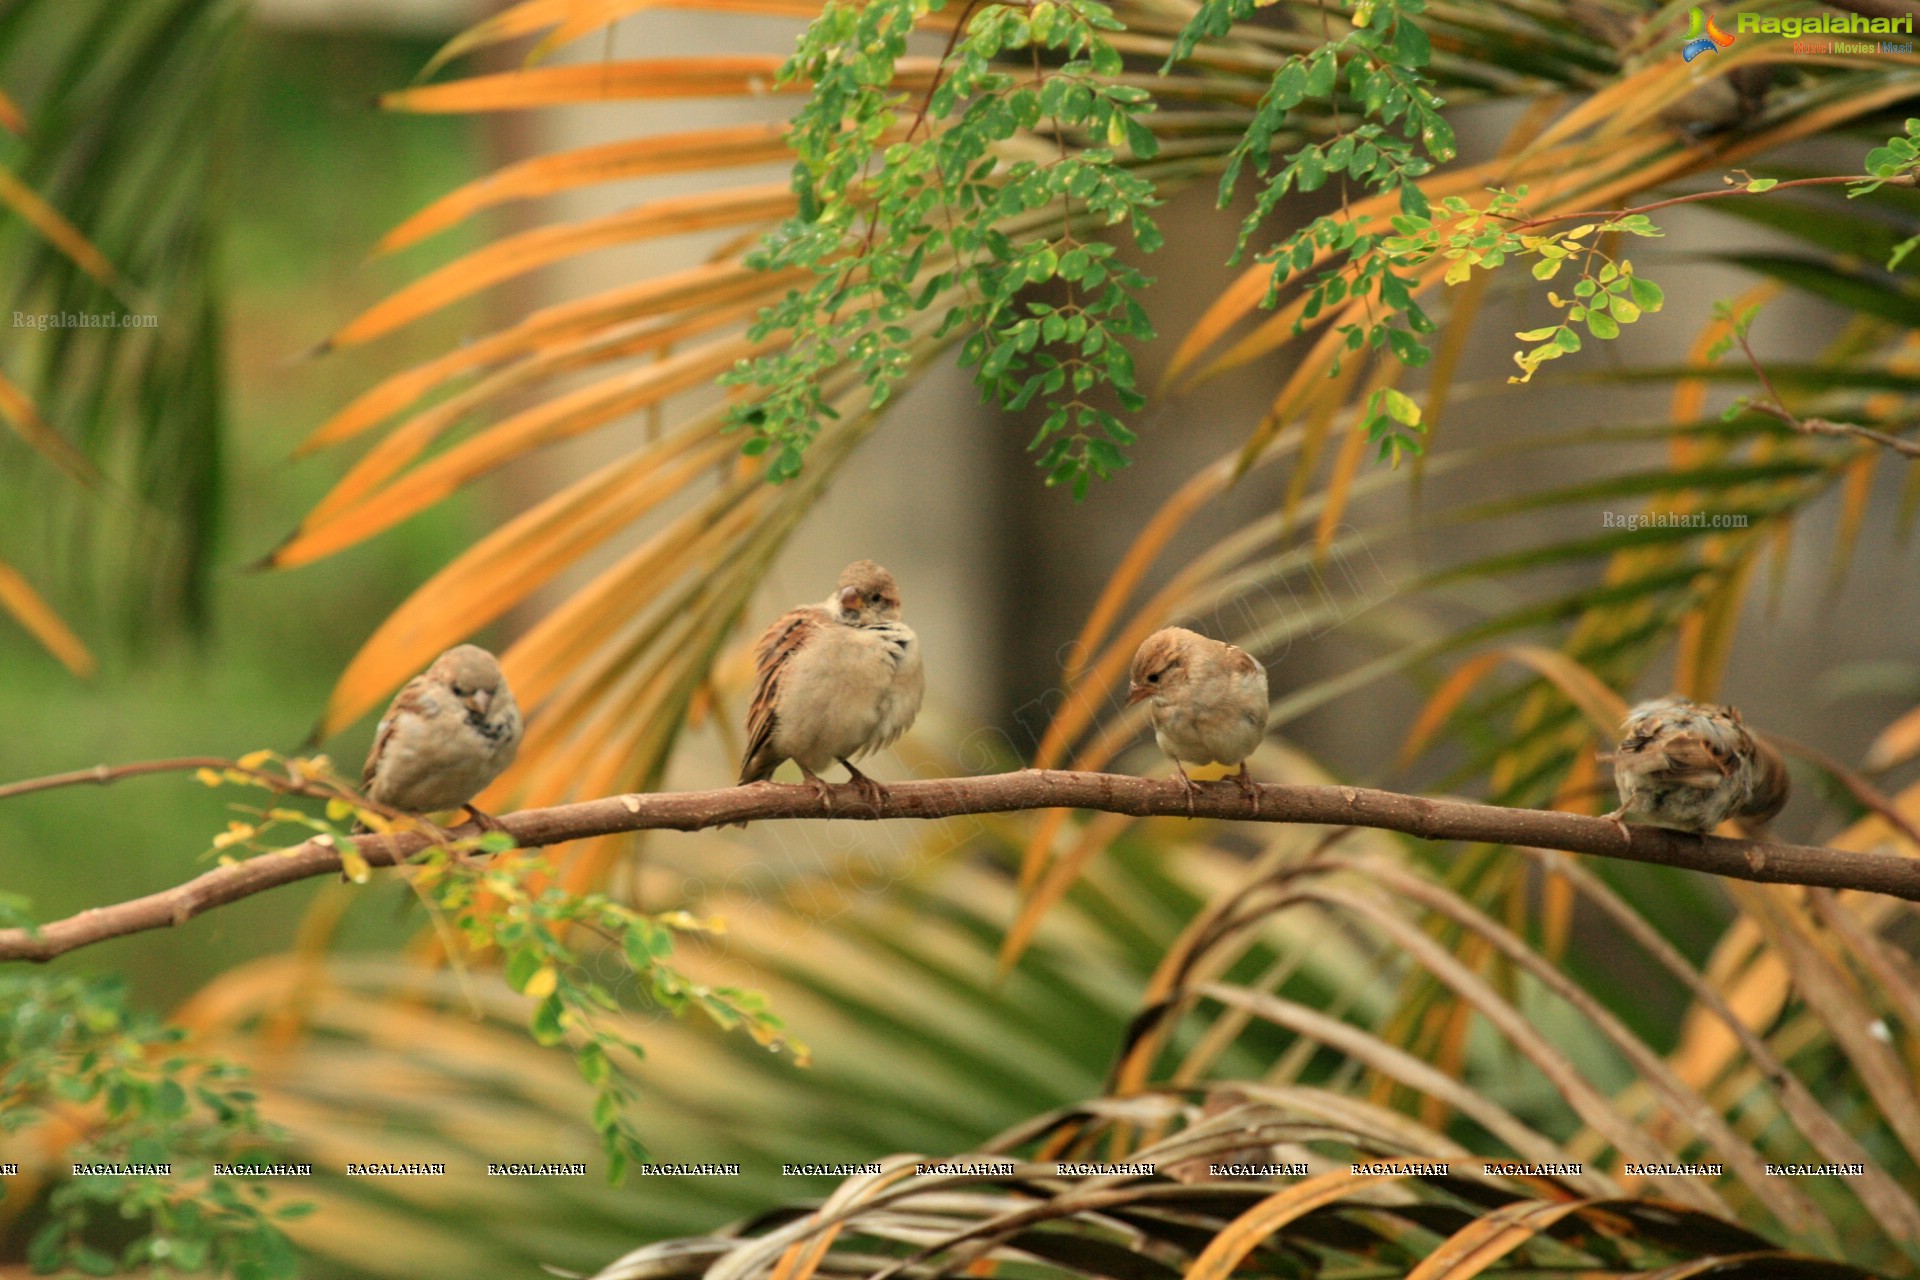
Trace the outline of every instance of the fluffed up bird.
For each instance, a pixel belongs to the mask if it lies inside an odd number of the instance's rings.
[[[424,672],[405,683],[380,722],[363,773],[363,790],[369,799],[402,812],[419,815],[465,808],[483,828],[497,825],[493,819],[472,806],[471,800],[513,762],[521,739],[522,718],[494,655],[475,645],[461,645],[443,652]]]
[[[748,741],[740,773],[741,786],[769,779],[781,762],[791,759],[830,806],[832,790],[820,774],[836,760],[847,769],[852,784],[877,805],[885,789],[854,766],[855,758],[887,747],[912,725],[923,699],[924,677],[917,635],[901,619],[901,600],[893,577],[875,562],[864,560],[848,565],[826,602],[794,608],[770,626],[755,648],[757,683],[747,722]]]
[[[1611,757],[1621,805],[1607,816],[1625,831],[1625,814],[1636,813],[1659,825],[1698,833],[1711,831],[1729,818],[1741,818],[1758,826],[1778,815],[1789,797],[1788,774],[1778,753],[1748,731],[1734,707],[1704,705],[1674,695],[1635,706],[1623,723],[1621,741]]]
[[[1269,709],[1267,676],[1264,667],[1246,651],[1177,626],[1155,631],[1138,647],[1132,665],[1127,706],[1146,699],[1158,746],[1174,761],[1192,813],[1194,789],[1182,763],[1240,765],[1235,781],[1252,799],[1255,813],[1259,812],[1259,794],[1244,763],[1264,738]]]

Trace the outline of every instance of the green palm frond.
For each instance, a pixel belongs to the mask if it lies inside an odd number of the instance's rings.
[[[31,505],[10,493],[47,540],[84,548],[67,561],[143,627],[168,616],[197,626],[206,622],[208,574],[219,531],[224,486],[222,286],[217,248],[224,175],[222,138],[245,6],[237,0],[162,0],[149,4],[25,0],[0,19],[0,76],[18,65],[45,69],[40,83],[10,84],[27,123],[6,161],[19,180],[60,212],[111,271],[27,230],[12,235],[10,312],[64,317],[52,328],[13,327],[7,366],[47,419],[107,477],[103,494]]]

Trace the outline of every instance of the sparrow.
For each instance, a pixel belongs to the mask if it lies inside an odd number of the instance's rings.
[[[1606,816],[1625,832],[1624,815],[1637,812],[1658,825],[1699,833],[1711,831],[1729,818],[1740,817],[1757,826],[1777,816],[1789,797],[1788,775],[1780,756],[1745,727],[1737,710],[1729,706],[1711,706],[1671,696],[1635,706],[1624,721],[1620,743],[1610,757],[1621,805]]]
[[[423,673],[406,682],[380,721],[363,773],[362,789],[370,801],[415,815],[465,808],[479,825],[494,829],[498,822],[471,805],[471,800],[513,762],[521,739],[522,718],[494,655],[478,646],[462,644],[441,654]]]
[[[741,786],[770,779],[781,762],[792,759],[831,808],[831,786],[818,775],[837,759],[861,794],[877,806],[885,788],[853,766],[853,758],[890,746],[913,723],[923,699],[924,677],[917,635],[901,619],[901,600],[893,577],[877,563],[863,559],[846,567],[834,593],[820,604],[796,607],[773,623],[762,636],[755,651],[757,682],[747,722],[747,744],[739,776]]]
[[[1173,760],[1185,792],[1191,817],[1195,792],[1182,763],[1240,765],[1235,781],[1252,799],[1255,814],[1259,812],[1259,794],[1245,762],[1264,738],[1269,708],[1265,667],[1244,650],[1179,627],[1167,627],[1148,636],[1133,656],[1127,706],[1147,699],[1157,745]]]

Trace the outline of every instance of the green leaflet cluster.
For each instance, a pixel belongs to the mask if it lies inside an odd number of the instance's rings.
[[[249,1280],[276,1280],[296,1274],[296,1254],[277,1222],[306,1212],[309,1205],[271,1204],[264,1180],[216,1172],[216,1166],[271,1163],[283,1139],[258,1113],[241,1068],[182,1047],[183,1032],[130,1007],[121,981],[67,974],[0,975],[0,1135],[15,1134],[51,1119],[80,1124],[83,1136],[62,1154],[73,1165],[109,1170],[61,1178],[47,1197],[47,1218],[28,1240],[27,1259],[36,1272],[73,1271],[102,1277],[128,1271],[160,1276],[206,1272]],[[16,901],[2,904],[6,924],[24,923]],[[168,1176],[137,1171],[165,1165]]]
[[[1889,182],[1920,186],[1920,118],[1909,118],[1904,123],[1904,133],[1890,138],[1886,145],[1872,149],[1864,160],[1869,179],[1849,185],[1848,194],[1850,198],[1872,193]],[[1886,270],[1895,271],[1904,259],[1920,246],[1920,233],[1898,244],[1891,253]]]
[[[1350,0],[1350,25],[1328,20],[1339,32],[1311,52],[1290,56],[1275,73],[1244,135],[1232,150],[1220,184],[1219,205],[1226,207],[1250,165],[1263,181],[1253,209],[1241,226],[1234,262],[1240,260],[1260,228],[1290,192],[1313,192],[1342,175],[1372,192],[1392,192],[1407,215],[1426,215],[1429,206],[1417,180],[1456,154],[1455,138],[1423,69],[1431,59],[1430,41],[1415,21],[1426,0]],[[1347,352],[1385,350],[1407,366],[1422,366],[1430,357],[1423,340],[1435,327],[1378,234],[1361,232],[1343,202],[1342,210],[1312,220],[1256,257],[1273,268],[1263,304],[1271,309],[1288,283],[1301,280],[1305,293],[1295,333],[1329,307],[1370,295],[1378,304],[1367,321],[1339,326]],[[1421,451],[1419,409],[1405,394],[1376,390],[1365,408],[1364,425],[1382,460]],[[1258,7],[1258,0],[1206,0],[1179,38],[1169,64],[1187,56],[1202,39],[1221,37]],[[1275,140],[1300,128],[1296,116],[1312,104],[1322,106],[1332,137],[1303,144],[1276,160]]]
[[[1392,220],[1396,234],[1385,238],[1381,247],[1397,261],[1416,266],[1439,256],[1449,263],[1443,279],[1449,286],[1464,282],[1476,267],[1492,271],[1510,259],[1534,258],[1530,273],[1541,282],[1554,279],[1569,265],[1577,274],[1570,299],[1550,290],[1547,301],[1565,317],[1557,324],[1516,333],[1518,340],[1538,344],[1513,356],[1522,374],[1509,377],[1509,382],[1527,383],[1543,363],[1581,350],[1582,341],[1574,326],[1581,325],[1597,340],[1611,340],[1627,325],[1665,305],[1661,287],[1636,275],[1631,260],[1610,258],[1601,245],[1608,236],[1658,237],[1664,233],[1643,213],[1629,213],[1555,232],[1533,232],[1520,213],[1525,186],[1516,192],[1494,191],[1485,207],[1475,207],[1461,197],[1448,197],[1426,215],[1403,214]]]
[[[820,389],[825,373],[855,365],[878,408],[908,370],[915,320],[930,322],[936,337],[965,329],[960,354],[987,396],[1014,410],[1041,402],[1048,413],[1030,447],[1050,484],[1068,484],[1077,495],[1124,464],[1133,433],[1118,415],[1142,407],[1129,343],[1154,336],[1137,296],[1149,280],[1117,258],[1114,243],[1084,238],[1095,228],[1127,227],[1143,252],[1158,248],[1163,238],[1147,211],[1158,202],[1151,182],[1122,163],[1120,151],[1148,160],[1158,147],[1142,118],[1154,108],[1147,90],[1119,82],[1124,60],[1104,34],[1123,27],[1101,0],[1038,0],[1029,6],[968,3],[930,87],[910,94],[896,85],[909,34],[942,0],[833,0],[805,34],[782,76],[812,82],[812,94],[792,126],[797,214],[768,238],[750,262],[765,270],[804,268],[816,279],[760,315],[752,336],[790,335],[787,346],[738,367],[727,380],[759,392],[734,415],[754,432],[744,451],[769,455],[768,478],[783,480],[799,472],[805,447],[832,411]]]
[[[671,966],[674,936],[681,933],[720,934],[724,924],[679,910],[648,916],[601,893],[575,894],[557,885],[547,858],[533,851],[511,851],[511,837],[491,833],[478,843],[499,854],[484,865],[435,858],[416,873],[414,885],[454,921],[471,952],[499,954],[509,986],[533,1001],[528,1029],[542,1046],[571,1045],[580,1076],[596,1090],[591,1122],[601,1138],[609,1183],[619,1184],[629,1164],[648,1155],[629,1113],[639,1093],[620,1062],[643,1057],[643,1045],[626,1030],[635,1008],[656,1008],[677,1016],[699,1009],[723,1029],[741,1028],[770,1051],[788,1050],[802,1066],[808,1059],[807,1047],[789,1038],[761,992],[695,983]],[[578,945],[584,936],[605,944],[604,954],[616,958],[611,981],[599,975],[608,969]]]
[[[629,1111],[639,1094],[624,1065],[644,1056],[643,1044],[628,1031],[635,1010],[656,1009],[678,1016],[701,1011],[723,1030],[742,1029],[762,1045],[806,1062],[807,1047],[791,1038],[760,992],[695,983],[673,966],[675,935],[724,933],[723,922],[675,911],[649,916],[600,893],[575,894],[559,884],[544,853],[515,849],[511,835],[494,832],[430,846],[409,863],[405,875],[431,916],[455,965],[474,955],[498,962],[511,989],[529,998],[528,1032],[543,1047],[571,1047],[579,1074],[596,1092],[590,1119],[608,1161],[607,1179],[617,1185],[631,1162],[646,1159],[646,1148]],[[324,817],[288,806],[232,806],[249,820],[234,820],[213,839],[213,854],[226,866],[248,853],[267,858],[288,838],[317,840],[338,851],[347,880],[368,884],[373,870],[353,841],[355,823],[381,835],[415,830],[421,824],[364,808],[325,756],[301,758],[260,750],[239,758],[234,769],[199,769],[196,776],[209,788],[232,784],[325,800]]]

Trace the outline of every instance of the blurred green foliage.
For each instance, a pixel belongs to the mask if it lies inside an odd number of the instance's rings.
[[[299,746],[348,656],[403,595],[470,540],[476,527],[470,499],[443,506],[359,551],[301,571],[269,575],[246,567],[284,536],[338,474],[338,458],[289,459],[300,439],[378,371],[423,358],[464,333],[473,312],[457,310],[398,336],[375,356],[351,351],[312,361],[298,360],[338,318],[371,302],[432,260],[471,246],[458,232],[424,252],[361,266],[361,258],[384,229],[481,168],[483,143],[471,121],[379,113],[371,104],[376,92],[406,81],[433,52],[429,40],[248,30],[228,118],[206,123],[230,141],[231,191],[217,249],[227,285],[231,430],[227,532],[211,576],[213,626],[201,640],[157,634],[116,641],[108,634],[110,609],[77,588],[53,600],[102,655],[100,676],[78,683],[14,626],[0,626],[0,717],[15,730],[0,739],[0,780],[115,761]],[[209,833],[223,827],[230,798],[163,777],[20,798],[0,807],[0,889],[27,898],[43,920],[175,883],[200,870]],[[241,903],[186,935],[158,932],[103,945],[60,962],[63,969],[128,973],[137,1002],[164,1009],[238,961],[283,949],[315,889],[303,887]],[[326,745],[354,772],[371,727]],[[366,943],[400,937],[397,922],[358,919]],[[58,565],[67,548],[40,547],[43,560]]]
[[[35,1272],[75,1270],[89,1275],[206,1270],[241,1280],[285,1280],[297,1272],[297,1256],[277,1222],[304,1215],[308,1207],[292,1202],[270,1205],[271,1191],[260,1179],[235,1177],[226,1167],[272,1165],[283,1134],[261,1117],[243,1072],[217,1059],[200,1058],[180,1048],[186,1033],[128,1005],[121,981],[18,971],[0,975],[0,1135],[56,1118],[88,1117],[85,1132],[66,1149],[77,1174],[53,1186],[45,1214],[25,1250]]]

